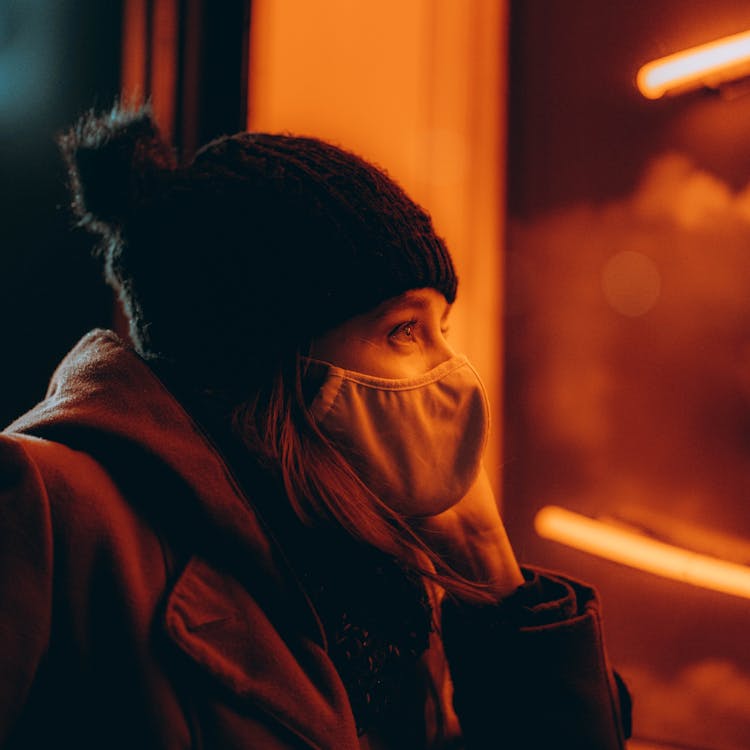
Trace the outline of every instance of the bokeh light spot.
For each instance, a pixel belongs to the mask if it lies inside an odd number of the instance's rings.
[[[609,305],[618,312],[629,317],[638,317],[650,311],[658,300],[661,290],[661,276],[655,263],[647,256],[639,252],[631,251],[623,251],[611,257],[606,263],[602,272],[602,290]]]

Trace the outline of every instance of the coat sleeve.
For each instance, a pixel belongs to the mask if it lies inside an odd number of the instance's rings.
[[[52,589],[52,537],[49,507],[46,490],[40,474],[19,443],[8,436],[0,434],[0,746],[4,746],[26,702],[38,667],[47,649],[50,632]]]
[[[630,702],[626,687],[610,668],[603,642],[598,598],[593,588],[549,572],[524,569],[526,584],[498,606],[464,605],[446,597],[443,606],[443,642],[454,686],[454,704],[467,750],[519,748],[530,750],[573,746],[579,750],[622,750],[630,728]]]

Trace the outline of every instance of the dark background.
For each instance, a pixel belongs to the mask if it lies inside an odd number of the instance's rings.
[[[126,58],[143,76],[130,80],[124,98],[129,104],[151,98],[158,123],[180,159],[188,160],[199,146],[222,134],[240,131],[246,123],[250,0],[222,0],[221,4],[198,0],[132,0],[127,4],[117,0],[6,0],[0,4],[0,177],[4,249],[0,258],[0,349],[4,358],[0,396],[0,423],[5,424],[42,397],[54,366],[85,332],[96,326],[114,327],[123,334],[122,320],[91,252],[94,238],[74,225],[69,209],[64,168],[54,138],[87,110],[106,111],[121,93],[121,61]],[[137,38],[124,38],[123,9],[143,22]]]
[[[43,396],[49,376],[62,355],[91,327],[111,325],[111,297],[90,254],[91,242],[87,233],[72,231],[63,169],[54,139],[56,134],[69,126],[85,109],[110,106],[119,92],[120,76],[121,3],[96,0],[6,0],[0,4],[0,179],[2,242],[0,257],[0,420],[4,425]]]

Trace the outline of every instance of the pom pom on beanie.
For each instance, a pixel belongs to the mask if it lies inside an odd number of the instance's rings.
[[[106,115],[98,118],[93,111],[82,117],[72,129],[58,137],[58,144],[68,168],[74,213],[83,225],[92,222],[101,222],[115,226],[125,223],[158,173],[175,169],[176,161],[172,151],[162,140],[148,108],[131,111],[115,107]]]

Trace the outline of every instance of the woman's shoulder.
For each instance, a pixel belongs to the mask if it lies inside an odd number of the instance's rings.
[[[53,551],[56,565],[63,561],[69,572],[107,560],[127,559],[134,563],[143,558],[161,559],[160,542],[150,520],[139,508],[123,485],[121,478],[117,478],[91,454],[56,441],[23,434],[3,432],[0,436],[0,516],[4,518],[0,535],[13,534],[26,539],[32,547],[43,543]]]
[[[4,492],[22,491],[29,496],[53,506],[58,515],[69,505],[74,504],[77,517],[105,512],[112,505],[105,500],[119,497],[120,492],[115,481],[92,455],[59,442],[25,434],[2,432],[0,436],[0,486]]]

